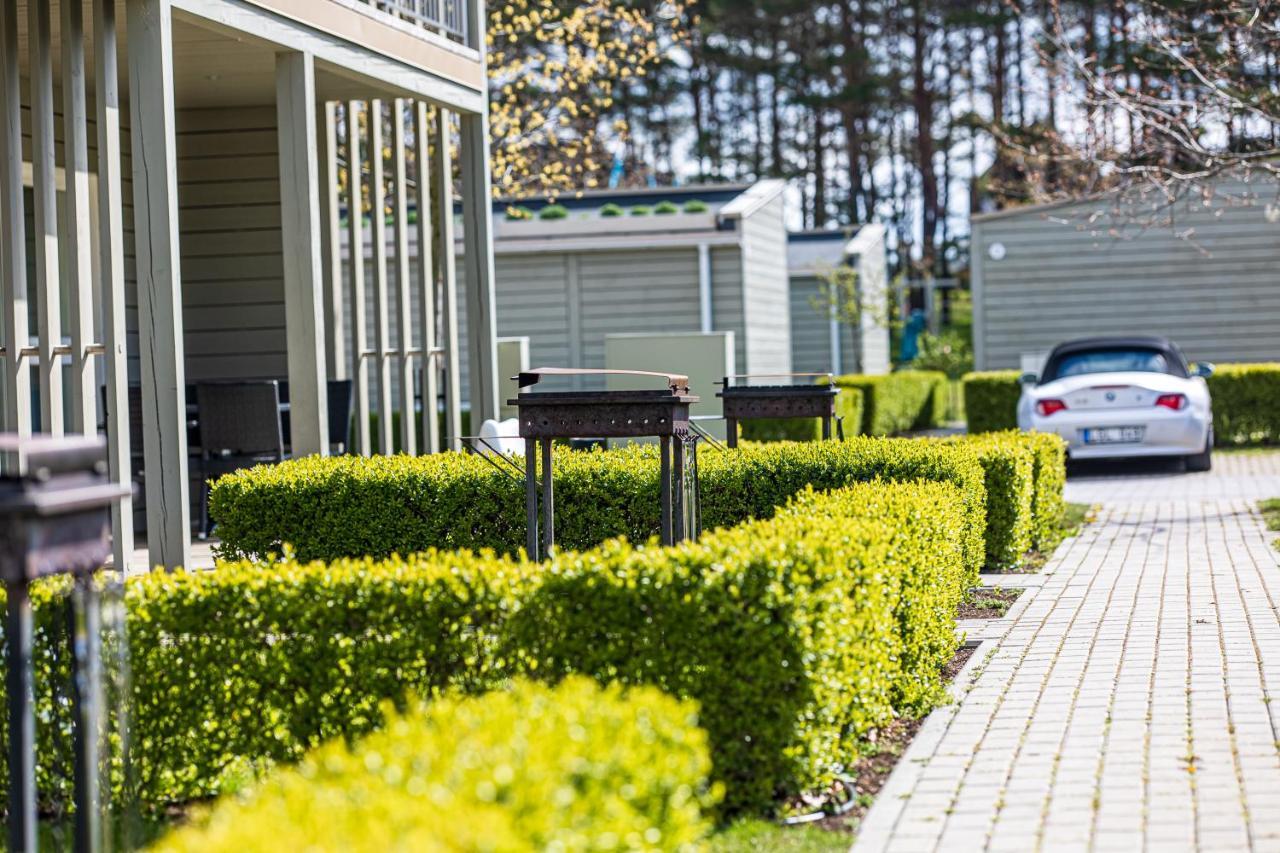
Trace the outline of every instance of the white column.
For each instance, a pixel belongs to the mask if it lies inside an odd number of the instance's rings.
[[[5,2],[0,7],[0,155],[0,264],[0,301],[3,312],[5,349],[3,389],[4,407],[2,422],[4,430],[26,437],[32,431],[30,379],[27,276],[23,187],[23,165],[17,3]]]
[[[337,102],[325,102],[323,120],[324,156],[321,162],[324,167],[321,174],[322,187],[319,195],[322,205],[324,252],[322,256],[326,289],[325,311],[326,343],[326,365],[331,377],[337,381],[348,377],[348,364],[346,352],[341,249],[337,146]],[[345,434],[341,436],[330,436],[330,441],[346,444],[347,438]]]
[[[126,341],[127,337],[124,268],[123,214],[116,20],[115,0],[94,0],[94,41],[98,179],[99,273],[101,282],[106,388],[106,413],[109,470],[113,481],[127,485],[132,482]],[[132,497],[126,497],[112,507],[113,558],[115,567],[127,574],[132,570],[134,534]]]
[[[420,100],[415,103],[415,159],[417,168],[416,203],[418,214],[417,242],[418,246],[418,283],[420,299],[418,322],[422,354],[420,359],[423,415],[423,450],[427,453],[437,452],[440,447],[440,434],[437,412],[437,399],[439,392],[439,364],[434,354],[437,343],[436,320],[437,291],[435,285],[435,268],[433,248],[434,235],[430,181],[430,126],[425,102]]]
[[[400,353],[399,390],[401,418],[401,446],[404,453],[411,455],[417,454],[414,398],[413,343],[413,315],[411,299],[406,163],[405,114],[406,102],[402,99],[394,99],[392,113],[393,141],[394,218],[395,222],[397,323]]]
[[[85,62],[82,0],[60,0],[61,18],[62,86],[63,93],[66,248],[69,263],[64,273],[69,294],[69,320],[71,344],[72,388],[71,430],[83,434],[97,434],[97,383],[91,349],[95,343],[93,315],[91,222],[85,84]]]
[[[460,353],[458,334],[456,268],[454,233],[450,112],[437,107],[438,134],[433,172],[435,177],[436,211],[439,220],[438,237],[435,254],[438,269],[437,280],[443,295],[443,337],[445,381],[445,429],[449,449],[462,450],[461,429]],[[479,422],[472,420],[478,429]]]
[[[392,455],[394,448],[394,431],[392,401],[389,302],[387,275],[385,175],[384,171],[382,122],[383,116],[382,102],[376,99],[371,101],[368,119],[371,164],[370,185],[374,272],[376,371],[377,376],[380,452],[384,455]]]
[[[316,130],[314,59],[310,54],[299,52],[277,53],[276,62],[277,117],[279,150],[283,262],[290,404],[291,442],[293,456],[328,455],[327,385],[324,346],[324,280],[322,275],[318,156]]]
[[[461,168],[464,220],[469,380],[472,432],[476,434],[482,421],[498,417],[498,386],[496,340],[496,313],[495,280],[492,239],[492,215],[488,125],[487,114],[461,115]]]
[[[362,163],[359,122],[360,101],[349,101],[346,110],[348,163],[348,221],[349,233],[348,248],[350,272],[351,358],[356,428],[356,452],[363,456],[371,455],[371,445],[367,356],[366,295],[364,276],[364,261]]]
[[[190,564],[190,537],[181,279],[178,227],[171,0],[127,0],[127,20],[134,222],[139,314],[139,346],[142,380],[143,421],[149,564],[171,568]]]
[[[32,241],[35,271],[42,432],[57,435],[63,432],[63,390],[61,357],[56,353],[62,344],[55,149],[50,2],[28,2],[28,33],[31,115],[31,154],[33,181],[33,228]]]

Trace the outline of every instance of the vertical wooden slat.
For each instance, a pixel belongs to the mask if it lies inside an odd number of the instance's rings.
[[[363,201],[362,180],[362,149],[360,138],[359,117],[361,101],[348,101],[346,113],[347,134],[348,214],[349,239],[348,246],[350,272],[351,362],[354,387],[356,429],[356,450],[361,456],[371,455],[371,442],[367,358],[366,294],[364,275]]]
[[[399,401],[401,416],[401,451],[412,456],[417,454],[415,421],[413,357],[409,354],[413,344],[412,332],[414,317],[411,300],[406,160],[405,119],[406,102],[402,99],[394,99],[392,112],[394,184],[394,209],[396,252],[396,287],[397,309],[396,314],[400,350]]]
[[[20,436],[30,435],[32,425],[31,408],[30,363],[24,351],[29,342],[22,143],[20,78],[17,10],[16,3],[6,2],[0,5],[0,262],[4,263],[0,276],[0,300],[4,321],[4,344],[7,350],[4,360],[4,399],[3,428]]]
[[[313,56],[303,52],[281,52],[276,55],[276,86],[287,353],[290,399],[291,449],[294,456],[329,454],[329,445],[324,340],[324,286],[321,265],[318,152],[316,142],[315,73]]]
[[[103,298],[103,322],[109,471],[113,481],[128,485],[132,478],[128,397],[126,304],[125,300],[122,180],[115,0],[94,0],[94,41],[98,179],[99,273]],[[112,507],[113,558],[115,567],[126,574],[131,570],[134,536],[132,497],[126,497]]]
[[[41,431],[55,435],[63,433],[63,387],[61,358],[55,355],[55,348],[62,344],[57,208],[50,2],[28,2],[28,45],[31,112],[31,152],[33,183],[33,242],[36,289],[41,411]]]
[[[415,103],[415,157],[417,169],[416,200],[418,215],[417,243],[420,299],[418,321],[422,355],[420,360],[423,416],[423,451],[434,454],[440,447],[439,422],[437,415],[437,401],[439,390],[439,368],[433,352],[436,347],[436,313],[437,295],[432,245],[434,237],[430,180],[430,127],[426,103],[420,100]]]
[[[149,563],[169,568],[190,565],[190,527],[183,325],[178,220],[177,167],[172,38],[171,0],[127,0],[127,17],[133,201],[142,396]]]
[[[62,89],[63,93],[66,248],[68,264],[65,275],[69,296],[69,327],[72,351],[71,429],[82,434],[95,434],[97,430],[97,383],[93,360],[88,348],[95,342],[93,315],[91,222],[85,84],[85,62],[82,0],[60,0],[61,18]]]
[[[452,160],[450,148],[450,112],[442,108],[437,108],[437,137],[433,171],[435,180],[436,212],[439,223],[435,255],[438,272],[437,281],[443,295],[443,318],[442,341],[445,352],[445,429],[449,449],[462,450],[460,370],[460,349],[458,335],[456,267],[454,247]]]
[[[392,401],[389,291],[387,277],[385,169],[383,154],[383,105],[381,100],[371,100],[369,119],[371,169],[370,178],[374,273],[376,366],[377,375],[380,453],[390,456],[394,450],[394,428],[392,412]]]
[[[461,115],[461,169],[464,220],[463,224],[469,381],[469,395],[473,432],[477,432],[481,421],[498,418],[499,394],[496,340],[496,309],[495,278],[492,243],[492,210],[487,116],[483,113]]]
[[[339,187],[338,183],[337,102],[330,101],[324,104],[323,127],[324,153],[320,200],[324,206],[323,223],[326,300],[325,305],[326,317],[327,366],[331,377],[336,380],[346,379],[349,372],[344,332],[343,284],[341,254]],[[346,434],[339,436],[330,436],[330,442],[347,443]]]

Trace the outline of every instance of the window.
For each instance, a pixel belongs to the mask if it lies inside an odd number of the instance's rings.
[[[1173,365],[1171,360],[1164,352],[1148,349],[1106,349],[1065,354],[1050,366],[1044,381],[1082,375],[1115,372],[1137,372],[1182,375]]]

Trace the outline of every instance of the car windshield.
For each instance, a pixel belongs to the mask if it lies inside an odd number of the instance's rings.
[[[1085,351],[1062,356],[1053,367],[1053,374],[1045,379],[1055,379],[1090,374],[1118,372],[1141,372],[1175,374],[1166,355],[1156,350],[1131,348]]]

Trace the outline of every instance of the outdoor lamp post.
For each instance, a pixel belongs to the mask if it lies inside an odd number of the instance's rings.
[[[9,787],[8,837],[10,851],[30,851],[36,849],[35,739],[32,614],[29,585],[36,579],[66,573],[74,576],[76,596],[67,604],[72,626],[73,704],[75,763],[75,850],[96,851],[100,846],[97,743],[100,675],[98,640],[99,609],[92,576],[110,552],[110,506],[128,490],[107,477],[106,443],[98,437],[26,437],[0,434],[0,580],[4,583],[7,599],[5,625]],[[75,597],[82,601],[83,623],[75,616]]]

